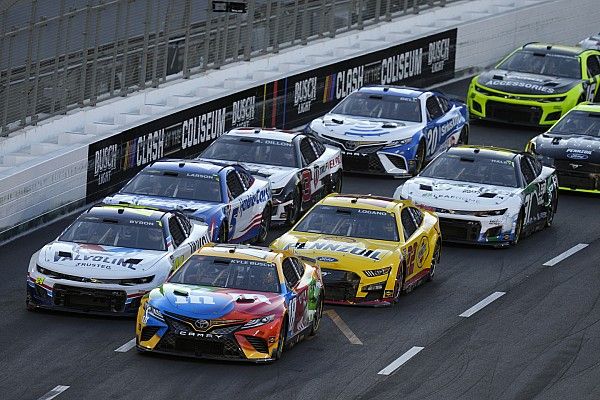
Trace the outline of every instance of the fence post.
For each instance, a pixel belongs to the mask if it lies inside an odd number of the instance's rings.
[[[84,43],[82,51],[81,72],[79,86],[80,84],[80,88],[79,99],[78,103],[80,107],[84,107],[85,95],[87,66],[88,58],[89,38],[90,34],[91,12],[91,4],[88,3],[86,10],[85,26],[83,31]]]
[[[151,0],[146,0],[146,9],[144,21],[144,34],[140,73],[138,85],[140,89],[144,89],[146,83],[147,63],[148,55],[149,35],[152,13]]]
[[[7,61],[8,69],[6,75],[6,82],[4,86],[5,90],[5,98],[2,122],[1,126],[2,130],[3,136],[8,136],[7,129],[8,107],[10,96],[10,89],[12,70],[12,56],[14,37],[14,33],[9,34],[8,59],[8,63]]]
[[[115,22],[115,41],[113,45],[113,51],[111,68],[110,77],[109,91],[111,98],[114,94],[114,89],[116,77],[116,67],[117,61],[120,36],[121,21],[122,9],[123,0],[118,2],[116,15]]]
[[[31,74],[31,68],[33,47],[34,43],[33,42],[35,25],[37,17],[37,0],[32,0],[30,18],[29,23],[28,36],[27,55],[25,71],[25,76],[24,76],[22,89],[20,95],[20,107],[21,117],[20,122],[21,126],[25,126],[26,124],[29,108],[29,90]]]
[[[101,22],[101,15],[105,6],[101,5],[95,8],[96,13],[95,15],[96,23],[95,28],[94,49],[94,53],[92,63],[92,74],[90,86],[90,105],[96,105],[97,99],[97,88],[96,81],[97,77],[98,61],[99,34]]]
[[[172,11],[172,5],[174,0],[169,0],[167,8],[165,17],[164,38],[164,50],[163,55],[164,63],[163,61],[162,81],[163,83],[167,81],[166,80],[168,65],[169,37],[170,19],[170,15]]]
[[[125,28],[124,35],[125,40],[123,52],[123,57],[122,72],[121,70],[122,77],[120,85],[120,95],[124,97],[128,95],[127,76],[128,59],[129,41],[129,26],[130,8],[130,4],[132,0],[124,0],[126,3]]]
[[[308,0],[304,0],[303,3],[302,17],[301,36],[301,45],[307,45],[308,31],[307,25],[309,24],[309,18],[307,17],[309,5],[308,4]]]
[[[46,19],[45,17],[41,17],[41,22],[38,26],[37,40],[36,53],[36,62],[34,84],[31,103],[31,111],[30,113],[31,119],[30,123],[33,125],[37,124],[38,117],[37,113],[37,104],[38,98],[39,80],[41,59],[40,50],[41,46],[40,45],[43,32],[43,28],[47,26]]]
[[[153,53],[152,72],[151,77],[152,87],[158,87],[158,70],[157,72],[158,66],[158,56],[159,52],[158,52],[160,40],[160,23],[159,0],[154,1],[155,6],[154,7],[156,11],[155,26],[154,49]],[[165,62],[163,59],[163,63]]]
[[[375,11],[374,18],[374,22],[377,23],[379,22],[381,13],[381,0],[376,0]]]
[[[388,22],[392,20],[391,15],[391,0],[386,0],[386,7],[385,18],[386,22]]]
[[[60,11],[58,28],[55,51],[54,68],[52,83],[55,89],[53,92],[50,108],[50,114],[54,116],[56,104],[56,97],[58,85],[58,73],[60,65],[60,59],[63,29],[64,25],[65,11],[65,0],[61,0],[60,7]],[[66,58],[66,49],[64,52]]]
[[[63,82],[62,80],[63,87],[61,99],[61,103],[59,106],[61,113],[66,113],[67,105],[67,95],[68,91],[67,89],[68,69],[69,59],[68,54],[70,46],[70,34],[72,23],[72,19],[74,16],[74,14],[70,12],[67,18],[67,29],[65,37],[65,41],[63,73]]]
[[[185,40],[184,45],[183,75],[184,80],[190,78],[189,63],[189,50],[190,32],[190,28],[191,0],[185,0],[184,13]]]
[[[246,23],[246,38],[244,50],[244,61],[249,61],[251,57],[252,47],[252,34],[255,14],[255,0],[250,0],[248,3],[248,9]]]

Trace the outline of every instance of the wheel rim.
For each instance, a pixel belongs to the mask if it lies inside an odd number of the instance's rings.
[[[260,242],[264,242],[268,236],[268,232],[270,225],[271,211],[269,206],[267,206],[263,211],[262,219],[261,222],[260,227],[261,231],[259,236],[259,240]]]
[[[425,156],[424,151],[424,147],[421,142],[417,151],[417,155],[415,165],[415,175],[419,173],[422,168],[424,161]]]
[[[547,226],[551,226],[552,224],[555,212],[555,205],[553,201],[550,208],[550,209],[548,212],[547,219],[547,223],[546,221]]]
[[[286,329],[285,325],[282,325],[282,327],[280,331],[280,335],[279,340],[278,347],[276,351],[276,357],[277,359],[281,358],[282,355],[285,342],[285,329]]]
[[[290,209],[289,222],[290,224],[294,224],[298,218],[298,216],[300,212],[300,197],[297,190],[294,193],[293,199],[292,201],[292,205]]]
[[[338,193],[341,193],[342,183],[342,177],[341,172],[335,186],[334,191]]]
[[[431,279],[435,275],[436,269],[437,264],[439,261],[440,256],[439,245],[436,244],[436,246],[433,258],[432,259],[431,265],[430,267],[429,276]]]
[[[515,237],[514,242],[516,245],[520,239],[520,237],[522,229],[523,222],[521,217],[520,216],[517,222],[517,226],[515,230]]]
[[[400,267],[399,274],[397,275],[395,287],[394,300],[397,302],[399,298],[403,288],[402,289],[404,278],[404,269],[401,265]]]
[[[458,144],[460,145],[467,144],[468,142],[468,132],[463,129],[459,137]]]

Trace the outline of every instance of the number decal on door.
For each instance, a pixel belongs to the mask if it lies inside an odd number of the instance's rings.
[[[302,200],[303,202],[307,202],[311,200],[311,187],[312,175],[311,170],[307,169],[302,171],[301,178],[303,191],[302,189]]]

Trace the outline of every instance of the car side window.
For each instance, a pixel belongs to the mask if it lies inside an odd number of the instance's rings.
[[[403,228],[405,241],[407,240],[414,234],[418,227],[416,225],[410,212],[408,207],[404,207],[401,212],[401,220]]]
[[[240,196],[244,192],[244,188],[236,171],[231,171],[227,172],[226,181],[229,193],[231,194],[232,198],[236,198]]]
[[[599,56],[593,55],[589,57],[588,57],[586,63],[589,77],[593,77],[597,75],[600,75],[600,63],[598,57]]]
[[[246,190],[248,190],[252,185],[254,181],[254,177],[244,171],[238,171],[240,177],[242,182],[244,185]]]
[[[526,157],[521,157],[520,160],[521,173],[522,173],[526,185],[528,185],[535,179],[536,175],[531,166],[527,161]]]
[[[435,96],[430,96],[426,101],[426,107],[428,116],[430,120],[433,120],[438,118],[443,115],[442,109],[441,109],[439,104]]]
[[[416,226],[419,227],[420,227],[423,221],[423,214],[419,209],[412,207],[410,207],[408,208],[414,220]]]
[[[319,157],[325,152],[325,148],[324,145],[317,140],[313,138],[310,138],[308,139],[312,145],[317,157]]]
[[[174,215],[170,217],[168,221],[169,225],[169,231],[173,239],[173,243],[174,243],[176,247],[180,246],[183,241],[185,240],[186,236],[183,230],[179,224],[176,217]]]
[[[305,163],[305,165],[310,165],[312,163],[318,158],[311,144],[310,143],[308,138],[303,138],[300,143],[300,150]]]
[[[296,258],[292,258],[292,261],[295,269],[300,279],[301,279],[304,274],[305,269],[304,264],[302,261]]]
[[[289,287],[292,288],[298,283],[299,277],[296,270],[294,266],[291,258],[285,258],[282,264],[282,268],[285,279]]]
[[[183,217],[179,215],[175,215],[177,221],[182,229],[184,233],[186,238],[190,236],[191,230],[191,224],[188,220]]]
[[[542,171],[542,165],[540,161],[530,156],[525,156],[527,157],[527,159],[531,165],[536,177],[540,175]]]
[[[443,113],[447,113],[451,108],[449,101],[444,97],[442,96],[436,96],[440,105],[441,109],[442,109]]]

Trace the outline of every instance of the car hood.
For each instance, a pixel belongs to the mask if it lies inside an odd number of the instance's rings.
[[[298,169],[293,167],[271,166],[262,164],[246,163],[239,163],[253,175],[264,178],[268,178],[273,189],[285,186],[295,175]]]
[[[492,89],[508,93],[536,95],[549,95],[565,93],[581,82],[577,79],[547,76],[495,69],[482,73],[477,79],[477,83],[482,86]]]
[[[442,208],[453,210],[476,211],[483,211],[496,210],[507,201],[513,198],[518,197],[521,190],[520,188],[501,187],[497,186],[453,181],[449,180],[416,177],[409,180],[403,185],[402,192],[403,197],[411,199],[417,204],[431,207]]]
[[[326,114],[325,116],[313,121],[310,126],[312,130],[329,139],[348,140],[360,142],[377,142],[377,144],[384,144],[391,141],[406,139],[411,137],[424,126],[421,122],[408,122],[370,118],[366,118],[335,114]]]
[[[600,138],[582,135],[561,135],[543,134],[534,138],[535,148],[535,153],[555,159],[564,159],[576,162],[579,161],[594,163],[600,163]]]
[[[141,250],[127,248],[55,241],[43,247],[38,256],[38,263],[55,272],[81,277],[96,278],[113,278],[126,277],[131,278],[147,276],[152,273],[157,262],[167,254],[165,251]]]
[[[271,246],[272,248],[291,251],[299,255],[317,259],[323,268],[327,268],[357,271],[379,268],[399,261],[400,254],[398,243],[385,241],[321,235],[294,231],[290,231],[275,241]]]
[[[123,203],[151,207],[156,207],[162,209],[168,209],[179,210],[188,215],[208,221],[208,217],[220,208],[221,204],[212,202],[205,202],[199,201],[168,198],[164,198],[153,196],[122,194],[118,194],[108,197],[102,201],[106,204],[118,204]]]
[[[160,287],[152,290],[149,296],[149,300],[153,306],[157,307],[163,312],[171,312],[189,317],[210,320],[227,316],[228,319],[248,319],[258,316],[273,314],[282,314],[284,302],[283,296],[277,293],[255,292],[243,290],[207,287],[169,283],[165,283]]]

